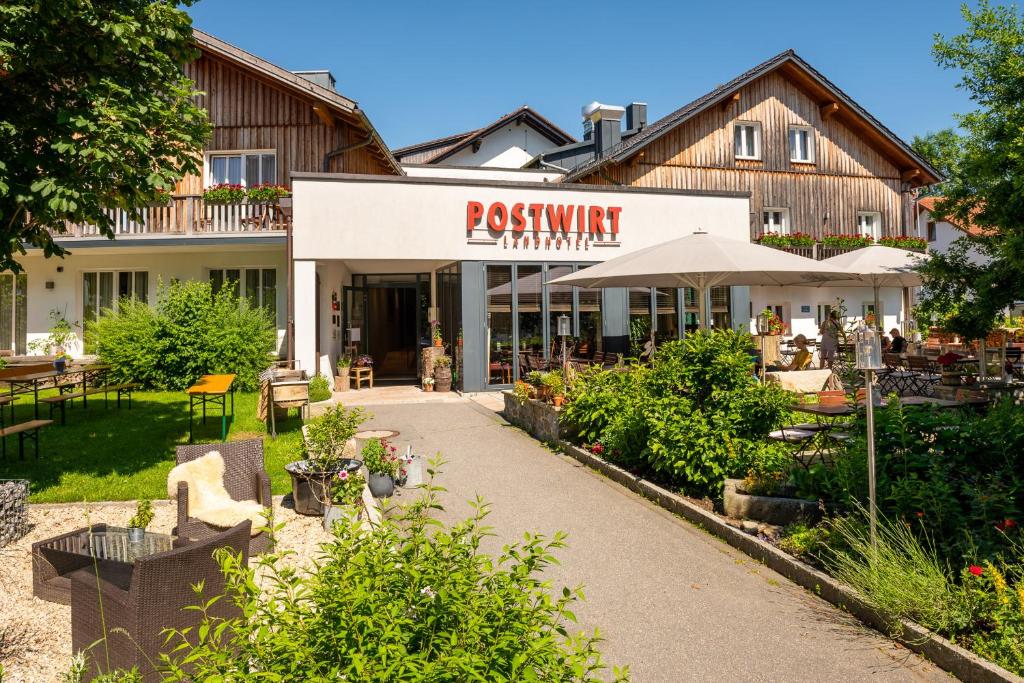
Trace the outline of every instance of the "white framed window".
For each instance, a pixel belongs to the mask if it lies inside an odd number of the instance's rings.
[[[857,213],[857,221],[858,231],[861,235],[871,237],[877,241],[881,236],[881,216],[880,212],[866,211],[861,211]]]
[[[757,122],[739,121],[734,124],[734,155],[736,159],[761,160],[761,124]]]
[[[815,159],[815,142],[814,129],[809,126],[798,126],[794,125],[789,127],[789,136],[790,158],[791,162],[804,163],[814,163]]]
[[[148,271],[122,270],[124,271],[91,271],[83,272],[83,319],[87,321],[96,321],[105,309],[117,310],[118,303],[121,299],[130,298],[148,303],[149,284]]]
[[[835,307],[835,303],[818,303],[816,309],[816,322],[819,327],[824,321],[828,319],[832,311]]]
[[[252,305],[259,306],[266,308],[276,322],[277,318],[277,273],[276,268],[246,267],[216,269],[209,269],[209,276],[214,295],[218,293],[224,287],[229,285],[233,287],[235,295],[240,298],[244,295]]]
[[[263,184],[277,184],[276,154],[274,151],[256,150],[254,151],[224,152],[216,152],[208,154],[208,185],[227,184],[241,185],[247,187]]]
[[[789,210],[786,208],[781,208],[765,207],[762,212],[764,233],[789,234],[790,232]]]
[[[936,223],[933,221],[928,221],[926,226],[927,234],[927,242],[935,242],[937,238],[937,234]]]

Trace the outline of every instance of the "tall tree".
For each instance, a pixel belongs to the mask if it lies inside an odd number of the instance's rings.
[[[958,160],[942,189],[944,198],[936,207],[938,214],[962,225],[973,223],[984,231],[983,235],[963,237],[956,242],[947,255],[935,254],[922,269],[925,280],[924,306],[945,314],[947,326],[968,338],[981,338],[991,329],[1003,309],[1024,297],[1024,18],[1015,7],[994,6],[987,0],[982,0],[974,11],[965,4],[961,9],[966,25],[964,33],[947,39],[937,34],[933,51],[939,65],[963,72],[959,85],[977,105],[977,110],[956,117],[963,132]],[[981,253],[983,263],[967,254],[969,246]]]
[[[195,86],[182,73],[182,66],[195,57],[190,18],[176,0],[3,0],[0,9],[0,269],[20,271],[18,260],[27,246],[40,248],[47,257],[67,253],[52,238],[51,231],[63,231],[66,221],[98,225],[102,235],[113,237],[113,221],[105,210],[121,208],[140,221],[141,211],[185,174],[198,171],[198,159],[210,129],[206,113],[194,104]]]
[[[962,144],[960,137],[951,127],[919,136],[915,135],[910,146],[946,178],[951,178],[958,174]],[[925,189],[922,194],[927,195],[942,194],[942,183]]]

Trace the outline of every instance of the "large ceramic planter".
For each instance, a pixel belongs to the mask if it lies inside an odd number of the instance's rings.
[[[959,371],[942,371],[941,378],[941,384],[947,386],[960,386],[962,383],[962,377]]]
[[[435,389],[439,392],[447,392],[451,390],[452,376],[450,367],[443,367],[439,366],[434,368]]]
[[[331,504],[324,507],[323,528],[329,532],[333,530],[335,523],[350,524],[354,523],[359,520],[360,511],[360,507],[354,504],[346,505],[341,505]]]
[[[382,474],[370,473],[368,479],[368,485],[371,492],[375,498],[387,498],[393,495],[395,486],[394,481],[390,475]]]
[[[53,365],[55,369],[59,374],[65,372],[66,366],[66,359],[57,359],[53,361]]]
[[[292,493],[295,512],[302,515],[317,516],[322,515],[324,511],[324,503],[327,499],[327,493],[324,489],[324,483],[343,469],[354,473],[363,465],[361,461],[353,459],[347,459],[343,466],[331,472],[321,472],[308,469],[307,461],[299,461],[291,463],[285,466],[286,471],[290,474],[292,482]]]

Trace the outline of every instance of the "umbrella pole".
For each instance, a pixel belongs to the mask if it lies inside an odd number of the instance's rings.
[[[709,329],[707,318],[707,289],[705,285],[705,279],[703,274],[699,276],[698,283],[698,305],[699,325],[700,329]]]
[[[874,298],[874,309],[876,321],[876,327],[880,336],[884,334],[883,329],[884,325],[880,303],[880,287],[876,281],[873,286]]]

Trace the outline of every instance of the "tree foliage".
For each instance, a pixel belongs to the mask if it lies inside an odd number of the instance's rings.
[[[185,173],[197,173],[199,154],[210,130],[206,112],[195,105],[193,83],[183,75],[182,66],[196,57],[189,15],[169,0],[107,0],[103,2],[8,0],[0,4],[0,161],[0,269],[20,270],[17,259],[26,246],[41,248],[46,256],[65,254],[48,230],[62,231],[66,221],[98,225],[102,235],[113,237],[113,220],[104,210],[119,208],[141,221],[140,208],[157,199],[158,190],[170,190]]]
[[[946,68],[962,71],[960,86],[978,106],[976,110],[956,117],[964,133],[959,140],[959,150],[949,168],[951,175],[942,188],[944,198],[936,205],[937,214],[961,225],[974,224],[982,229],[983,235],[961,237],[959,245],[947,254],[936,253],[922,268],[925,281],[925,305],[945,312],[944,326],[969,338],[984,337],[1004,308],[1024,297],[1024,18],[1015,7],[995,6],[984,0],[973,10],[965,5],[961,10],[967,26],[962,34],[948,38],[936,36],[934,52],[938,64]],[[973,246],[986,262],[970,259],[967,251]],[[939,150],[938,140],[932,139],[928,144]]]
[[[962,153],[962,141],[959,134],[951,128],[946,128],[919,136],[914,136],[911,147],[946,178],[951,178],[957,175],[959,171],[960,157]],[[942,184],[923,189],[922,194],[927,195],[942,194]]]

